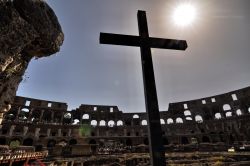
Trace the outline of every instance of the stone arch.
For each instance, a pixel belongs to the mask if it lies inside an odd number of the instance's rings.
[[[71,113],[65,113],[64,116],[65,119],[71,119],[72,115],[71,117]]]
[[[182,138],[181,136],[181,144],[189,144],[189,142],[188,138],[183,136]]]
[[[91,124],[90,122],[91,126],[97,126],[97,121],[95,120],[91,120]]]
[[[47,143],[47,147],[55,147],[56,143],[57,142],[53,139],[50,139]]]
[[[210,138],[207,136],[203,136],[202,138],[202,142],[205,143],[210,143]]]
[[[231,110],[231,106],[228,104],[224,104],[223,106],[223,110],[226,111],[227,111]]]
[[[231,117],[232,116],[232,112],[226,112],[226,117]]]
[[[123,126],[123,121],[122,120],[118,120],[117,122],[117,126]]]
[[[106,122],[103,120],[102,119],[99,123],[99,126],[106,126]]]
[[[185,110],[184,113],[185,116],[191,116],[191,112],[189,110]]]
[[[33,146],[33,139],[31,138],[26,138],[25,140],[24,138],[23,145],[26,146]]]
[[[149,141],[148,138],[144,138],[143,142],[145,145],[149,145]]]
[[[69,141],[69,145],[76,145],[77,144],[77,140],[76,139],[72,139],[70,140]]]
[[[138,119],[139,117],[139,115],[135,114],[133,115],[133,119]]]
[[[73,124],[74,125],[76,125],[80,123],[80,120],[78,119],[74,119]]]
[[[115,122],[112,120],[111,119],[108,123],[109,128],[110,127],[114,127],[115,126]]]
[[[216,113],[215,115],[215,119],[221,119],[222,118],[221,113]]]
[[[241,109],[237,109],[236,112],[236,113],[238,116],[242,115],[242,113]]]
[[[132,146],[132,140],[128,138],[127,140],[126,138],[126,146]]]
[[[84,114],[82,117],[82,119],[87,120],[90,118],[89,114]]]
[[[172,118],[168,118],[167,120],[167,124],[171,124],[174,123],[174,122]]]
[[[165,124],[165,120],[164,119],[160,119],[160,124]]]
[[[195,116],[195,121],[198,123],[202,123],[203,121],[203,120],[202,116],[198,115]]]
[[[176,123],[183,123],[183,119],[179,117],[177,118],[176,119]]]
[[[142,120],[141,123],[141,125],[145,126],[146,124],[147,126],[147,120]]]

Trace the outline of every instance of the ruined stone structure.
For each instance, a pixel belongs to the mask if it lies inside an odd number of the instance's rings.
[[[59,51],[59,49],[63,42],[64,36],[56,16],[51,8],[42,0],[0,0],[0,70],[0,124],[1,124],[3,113],[8,111],[13,100],[16,94],[17,87],[23,78],[25,71],[30,61],[33,57],[38,58],[49,56]]]
[[[18,140],[23,145],[32,145],[38,148],[46,147],[50,149],[56,148],[56,144],[80,145],[87,144],[101,146],[108,144],[112,144],[121,143],[127,146],[144,145],[148,145],[147,130],[147,122],[145,113],[125,113],[119,110],[117,106],[83,105],[76,109],[71,111],[67,111],[67,104],[58,102],[48,101],[22,97],[16,97],[11,109],[5,116],[0,133],[0,144],[10,144],[11,141]],[[220,95],[194,100],[169,104],[169,111],[161,111],[161,122],[164,133],[163,141],[167,150],[171,150],[171,147],[175,145],[192,145],[199,145],[198,150],[212,150],[225,150],[233,145],[238,145],[247,144],[250,139],[250,87],[241,89]],[[216,145],[210,147],[207,144]]]

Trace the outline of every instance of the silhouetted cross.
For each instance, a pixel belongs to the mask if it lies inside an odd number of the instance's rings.
[[[141,53],[142,69],[143,73],[144,91],[145,98],[146,110],[148,117],[149,144],[150,147],[151,163],[152,166],[166,166],[165,159],[165,153],[163,145],[162,137],[162,133],[160,121],[160,116],[156,89],[151,51],[151,48],[173,49],[178,50],[184,50],[188,47],[186,41],[182,40],[155,38],[149,37],[147,22],[146,15],[146,11],[138,11],[137,16],[138,20],[139,32],[139,36],[124,35],[116,34],[100,33],[100,44],[109,44],[131,46],[135,46],[140,47]]]

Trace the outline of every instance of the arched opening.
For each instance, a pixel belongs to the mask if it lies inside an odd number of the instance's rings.
[[[69,145],[76,145],[77,144],[77,140],[76,139],[72,139],[69,141]]]
[[[132,146],[132,140],[130,139],[126,139],[126,146]]]
[[[29,138],[25,138],[27,139],[24,139],[23,144],[25,146],[33,146],[33,139]]]
[[[195,117],[195,121],[198,123],[202,123],[203,122],[203,118],[199,115],[196,115]]]
[[[110,127],[114,127],[115,126],[115,122],[112,120],[111,119],[108,123],[109,128]]]
[[[232,112],[226,112],[226,117],[231,117],[232,116]]]
[[[144,138],[143,142],[145,145],[149,145],[149,141],[148,138]]]
[[[102,119],[99,123],[99,126],[106,126],[106,122],[103,120]]]
[[[183,122],[182,118],[178,117],[176,120],[176,123],[183,123]]]
[[[169,142],[167,138],[163,138],[163,144],[165,145],[169,145]]]
[[[91,122],[91,126],[97,126],[97,121],[96,120],[92,120]]]
[[[0,138],[0,145],[5,145],[6,143],[6,138]]]
[[[250,114],[250,108],[249,106],[248,111]]]
[[[65,119],[71,119],[71,113],[65,113],[64,116]]]
[[[185,110],[187,111],[184,111],[184,115],[187,116],[191,116],[191,112],[189,110]]]
[[[189,141],[187,137],[181,137],[181,144],[189,144]]]
[[[96,144],[96,140],[92,139],[89,141],[89,144]]]
[[[160,124],[165,124],[165,120],[164,119],[160,119]]]
[[[134,119],[138,119],[140,117],[136,114],[134,114],[133,117]]]
[[[223,110],[226,111],[231,110],[231,106],[228,104],[224,104],[223,106]]]
[[[77,125],[81,122],[77,119],[74,119],[73,124],[73,125]]]
[[[239,108],[238,110],[237,108],[236,113],[238,116],[242,115],[242,112]]]
[[[174,122],[172,118],[168,118],[167,120],[167,124],[171,124],[174,123]]]
[[[203,136],[202,138],[202,142],[206,143],[210,143],[210,138],[206,136]]]
[[[56,143],[56,141],[54,140],[49,140],[47,144],[47,147],[55,147]]]
[[[141,125],[145,126],[146,124],[147,126],[147,120],[142,120]]]
[[[190,117],[186,117],[187,122],[188,121],[192,121],[192,118]]]
[[[117,126],[123,126],[123,121],[119,120],[118,122],[117,120]]]
[[[25,108],[24,108],[20,111],[28,113],[29,111],[29,109]]]
[[[84,114],[82,117],[82,119],[86,120],[89,119],[89,114]]]
[[[216,113],[215,115],[215,119],[221,119],[222,117],[221,118],[221,113]]]

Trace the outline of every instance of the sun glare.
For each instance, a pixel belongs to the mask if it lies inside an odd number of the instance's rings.
[[[181,26],[186,26],[192,24],[194,22],[196,15],[196,10],[194,6],[188,3],[186,4],[181,4],[175,8],[173,16],[173,21],[174,21],[176,25]]]

